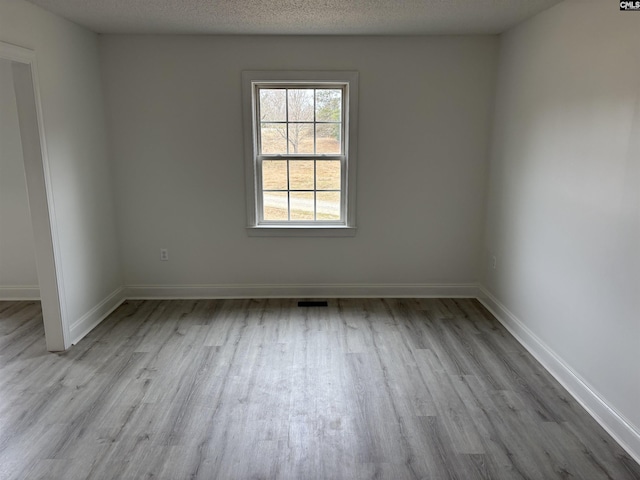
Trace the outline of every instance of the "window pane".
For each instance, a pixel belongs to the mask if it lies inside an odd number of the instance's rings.
[[[317,161],[316,169],[317,179],[317,184],[316,188],[319,190],[341,190],[341,161]]]
[[[316,124],[316,153],[321,154],[341,154],[341,124]]]
[[[289,122],[297,122],[308,121],[312,122],[314,119],[314,89],[288,89],[288,118]]]
[[[281,220],[288,221],[288,205],[287,192],[263,192],[263,210],[264,220]]]
[[[323,121],[338,122],[342,121],[342,90],[338,89],[316,89],[316,121]]]
[[[289,162],[289,188],[292,190],[312,190],[315,188],[314,177],[314,161],[299,161],[293,160]]]
[[[290,192],[291,220],[314,220],[314,192]]]
[[[289,126],[289,153],[295,154],[296,153],[314,153],[314,135],[313,124],[290,123]]]
[[[287,161],[274,161],[270,160],[268,161],[263,161],[262,166],[263,189],[268,190],[287,190]]]
[[[316,192],[316,198],[317,220],[340,220],[340,192]]]
[[[286,121],[286,89],[260,89],[260,121],[269,121],[282,122]]]
[[[263,123],[261,126],[261,154],[287,154],[286,129],[286,125],[284,124]]]

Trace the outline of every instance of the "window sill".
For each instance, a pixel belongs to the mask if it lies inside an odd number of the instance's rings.
[[[333,225],[329,226],[298,226],[261,226],[247,227],[247,232],[248,236],[263,237],[353,237],[356,233],[356,227],[338,226]]]

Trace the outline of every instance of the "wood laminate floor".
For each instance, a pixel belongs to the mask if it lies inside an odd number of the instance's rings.
[[[127,301],[68,353],[47,354],[38,302],[0,302],[0,478],[5,479],[329,479],[616,479],[640,479],[640,468],[475,299],[330,300],[328,308],[299,308],[294,300],[257,300]]]

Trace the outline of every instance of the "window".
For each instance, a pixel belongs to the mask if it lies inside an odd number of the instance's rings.
[[[247,179],[247,202],[249,231],[251,235],[353,235],[355,231],[355,163],[356,159],[357,85],[358,74],[354,72],[255,72],[243,72],[243,96],[245,112],[245,163]]]

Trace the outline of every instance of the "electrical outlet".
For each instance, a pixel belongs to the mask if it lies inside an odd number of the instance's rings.
[[[491,265],[493,270],[495,270],[497,266],[497,261],[496,256],[492,256],[492,260]]]
[[[160,249],[160,260],[163,261],[167,261],[169,260],[168,249],[163,249]]]

